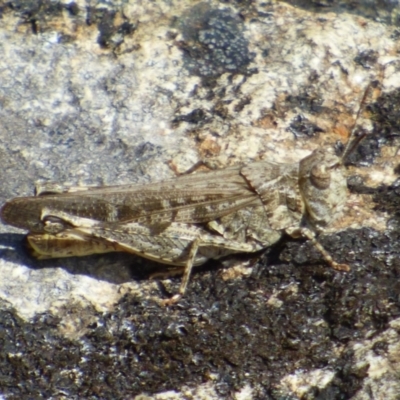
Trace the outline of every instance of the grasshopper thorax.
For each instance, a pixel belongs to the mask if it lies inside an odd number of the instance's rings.
[[[306,209],[306,216],[309,222],[317,228],[322,228],[329,224],[337,215],[342,209],[347,197],[347,187],[345,173],[345,169],[343,165],[342,159],[331,153],[320,149],[315,151],[310,155],[302,160],[301,159],[299,171],[299,184],[301,193]]]

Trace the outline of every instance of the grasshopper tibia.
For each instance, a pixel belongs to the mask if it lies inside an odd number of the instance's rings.
[[[347,272],[350,271],[350,267],[346,264],[340,264],[334,261],[330,255],[316,238],[315,233],[311,230],[305,227],[299,228],[289,229],[285,232],[294,238],[298,238],[303,237],[310,241],[317,250],[321,253],[328,265],[329,265],[334,269],[339,271],[343,271]]]

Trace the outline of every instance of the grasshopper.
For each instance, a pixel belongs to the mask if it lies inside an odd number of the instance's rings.
[[[363,136],[352,139],[354,127],[342,158],[325,149],[318,149],[299,162],[283,164],[261,161],[246,165],[182,176],[158,183],[102,187],[79,187],[50,184],[37,186],[35,196],[15,198],[5,203],[1,210],[1,218],[4,223],[27,230],[27,242],[33,256],[40,259],[76,256],[122,251],[131,253],[175,267],[184,273],[179,292],[163,303],[170,304],[177,302],[185,293],[193,266],[201,265],[210,259],[217,259],[235,253],[250,253],[259,251],[276,243],[284,233],[296,238],[306,238],[312,242],[330,266],[339,271],[349,271],[349,265],[336,263],[316,239],[316,232],[321,231],[338,216],[347,198],[347,190],[344,161]],[[360,106],[354,125],[361,110]]]

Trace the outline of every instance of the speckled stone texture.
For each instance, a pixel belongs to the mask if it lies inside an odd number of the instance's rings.
[[[6,399],[369,399],[399,399],[400,387],[400,154],[400,4],[396,1],[377,2],[315,1],[116,1],[0,1],[0,146],[1,172],[0,201],[33,194],[35,180],[87,185],[142,183],[171,178],[204,160],[218,168],[257,160],[298,161],[318,147],[333,147],[340,153],[347,141],[367,85],[372,86],[356,126],[369,134],[348,161],[349,198],[344,215],[321,236],[321,242],[336,261],[352,266],[349,274],[330,270],[310,243],[285,238],[262,254],[236,256],[222,262],[210,262],[195,273],[183,301],[167,309],[158,302],[176,292],[181,279],[149,280],[149,274],[160,266],[126,254],[42,261],[32,260],[24,251],[23,232],[0,224],[0,397]]]

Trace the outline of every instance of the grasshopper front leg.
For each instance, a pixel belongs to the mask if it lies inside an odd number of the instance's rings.
[[[347,272],[350,271],[350,267],[346,264],[340,264],[334,261],[330,255],[316,238],[315,233],[310,229],[303,227],[299,228],[290,228],[286,230],[287,234],[294,238],[304,238],[310,240],[316,249],[321,253],[325,260],[328,264],[330,266],[334,269],[339,271],[343,271]]]

